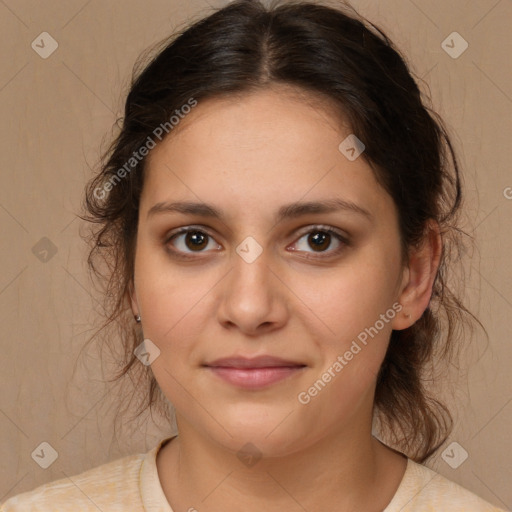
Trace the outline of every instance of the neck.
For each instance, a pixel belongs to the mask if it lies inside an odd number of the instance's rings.
[[[157,459],[158,470],[165,495],[175,510],[207,510],[211,512],[224,511],[228,509],[251,511],[314,510],[324,509],[382,511],[392,499],[404,474],[406,462],[405,457],[385,446],[372,436],[371,429],[359,428],[346,429],[323,437],[305,448],[283,457],[265,457],[244,463],[232,452],[198,432],[181,419],[178,423],[180,435],[163,448]]]

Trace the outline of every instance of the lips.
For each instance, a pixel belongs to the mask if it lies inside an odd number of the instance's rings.
[[[212,367],[237,368],[244,369],[258,368],[293,367],[302,367],[306,366],[305,364],[272,356],[259,356],[254,358],[236,357],[230,357],[218,359],[210,363],[205,364],[205,366]]]
[[[253,358],[235,357],[222,358],[204,365],[214,376],[233,386],[247,390],[257,390],[266,388],[273,384],[298,374],[308,365],[294,361],[271,356],[261,356]]]

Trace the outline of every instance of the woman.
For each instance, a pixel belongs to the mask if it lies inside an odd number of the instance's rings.
[[[267,8],[257,1],[240,0],[231,3],[171,39],[134,81],[127,98],[122,128],[101,170],[86,189],[87,220],[99,223],[89,261],[105,258],[110,268],[107,296],[112,306],[109,321],[126,327],[124,374],[133,375],[153,405],[158,388],[175,409],[178,435],[164,439],[148,453],[126,457],[9,499],[1,510],[80,510],[243,511],[344,510],[397,512],[434,510],[495,511],[500,510],[422,465],[446,440],[451,428],[450,412],[425,389],[425,370],[439,352],[448,357],[455,342],[453,329],[440,328],[443,311],[451,327],[470,314],[446,286],[450,252],[460,244],[454,224],[462,201],[458,162],[441,121],[427,109],[402,57],[381,30],[348,12],[306,2],[284,3]],[[127,315],[133,315],[138,326],[133,332]]]

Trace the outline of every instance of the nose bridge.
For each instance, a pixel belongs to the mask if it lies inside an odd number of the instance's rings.
[[[284,298],[280,289],[280,282],[277,278],[273,269],[269,249],[264,249],[253,237],[247,237],[234,250],[232,256],[232,269],[228,276],[222,291],[222,298],[219,313],[219,320],[237,325],[241,329],[247,331],[255,331],[260,324],[277,324],[283,321],[285,316],[285,309]]]
[[[243,293],[239,298],[242,301],[247,293],[251,294],[255,299],[270,299],[270,290],[273,273],[270,266],[269,255],[270,251],[258,243],[255,238],[248,236],[236,247],[232,257],[233,270],[231,273],[230,289],[237,293]]]

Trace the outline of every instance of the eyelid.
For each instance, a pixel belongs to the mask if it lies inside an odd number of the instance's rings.
[[[339,229],[329,225],[321,224],[309,224],[303,228],[305,229],[300,228],[298,236],[301,237],[306,234],[316,230],[317,231],[323,231],[334,234],[340,237],[345,243],[349,244],[349,235],[343,231]]]

